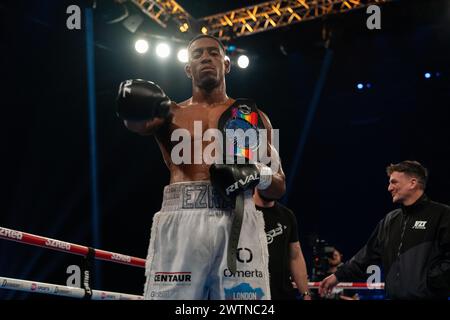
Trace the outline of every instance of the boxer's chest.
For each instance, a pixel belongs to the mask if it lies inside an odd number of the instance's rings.
[[[215,106],[197,105],[181,108],[174,113],[173,124],[173,128],[174,130],[178,129],[185,130],[193,137],[199,134],[203,135],[208,129],[217,129],[218,125],[219,119],[223,113],[228,109],[228,105],[224,104]]]

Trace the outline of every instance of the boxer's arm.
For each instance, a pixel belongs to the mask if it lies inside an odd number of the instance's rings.
[[[271,138],[272,136],[272,126],[268,117],[265,113],[260,110],[258,110],[261,115],[261,118],[267,131],[267,138],[268,147],[267,145],[268,154],[272,160],[277,162],[277,171],[273,172],[272,179],[271,183],[269,187],[263,190],[259,190],[259,192],[264,198],[269,199],[280,199],[284,194],[286,190],[286,182],[285,175],[283,171],[280,158],[276,149],[272,144]]]

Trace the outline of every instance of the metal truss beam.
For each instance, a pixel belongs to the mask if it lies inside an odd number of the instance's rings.
[[[200,25],[207,28],[207,33],[225,40],[233,37],[235,38],[286,26],[332,14],[343,13],[352,10],[365,7],[372,4],[381,4],[392,0],[280,0],[275,1],[270,1],[259,4],[205,17],[199,20]]]
[[[163,27],[167,28],[169,21],[173,20],[181,32],[189,32],[196,33],[200,32],[213,35],[223,40],[245,36],[286,26],[321,17],[332,14],[344,13],[355,9],[359,9],[374,4],[382,4],[393,0],[278,0],[268,1],[263,3],[205,17],[196,20],[180,5],[174,0],[130,0],[136,5],[149,17]]]
[[[145,14],[160,25],[166,29],[170,20],[174,21],[178,27],[181,32],[187,32],[190,26],[190,22],[195,20],[183,7],[173,0],[132,0],[130,1],[140,8],[144,14]]]

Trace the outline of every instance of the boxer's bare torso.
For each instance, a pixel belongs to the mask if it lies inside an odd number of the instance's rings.
[[[194,154],[194,139],[202,139],[204,132],[211,128],[217,128],[218,121],[222,114],[233,104],[235,100],[227,97],[225,101],[211,104],[205,103],[192,103],[192,98],[178,104],[173,103],[171,107],[172,118],[170,123],[160,126],[157,131],[147,130],[148,134],[154,134],[158,143],[166,165],[170,171],[170,183],[209,180],[209,165],[202,160],[202,164],[193,164]],[[191,153],[190,158],[193,162],[185,164],[174,164],[171,157],[172,147],[180,141],[172,141],[172,133],[177,129],[185,129],[189,131],[191,139]],[[126,123],[129,128],[134,126],[135,130],[142,134],[147,128],[153,128],[158,119],[144,123]],[[202,136],[194,136],[194,121],[200,121],[202,129]],[[201,141],[202,151],[209,144],[214,142],[208,141]],[[262,119],[265,127],[271,129],[270,124],[263,115]]]
[[[178,104],[172,102],[170,109],[171,116],[167,119],[156,118],[146,121],[133,122],[125,120],[125,124],[130,130],[143,135],[155,135],[165,162],[170,171],[170,183],[210,180],[209,166],[201,156],[201,164],[195,164],[193,160],[196,146],[193,140],[201,138],[202,154],[205,147],[215,141],[203,141],[203,134],[207,129],[217,128],[219,119],[223,113],[236,101],[228,97],[226,93],[225,74],[229,72],[230,62],[225,59],[224,52],[217,41],[207,38],[201,38],[192,43],[189,49],[190,62],[185,67],[187,76],[192,79],[193,89],[193,94],[191,98]],[[172,158],[172,150],[179,141],[172,141],[172,133],[177,129],[185,129],[190,133],[191,143],[191,162],[175,164]],[[265,196],[276,199],[281,197],[285,189],[285,177],[280,165],[278,172],[274,172],[271,186],[262,192]],[[259,112],[265,128],[268,129],[268,142],[270,146],[270,132],[272,128],[265,113]],[[194,134],[194,121],[201,121],[202,135],[200,136]]]
[[[170,171],[170,183],[192,181],[209,180],[209,165],[205,164],[202,158],[202,164],[184,164],[174,165],[171,159],[171,153],[173,145],[178,142],[172,142],[170,137],[173,131],[180,128],[183,128],[189,131],[191,139],[191,155],[190,159],[194,160],[194,139],[202,139],[204,132],[208,129],[213,128],[217,128],[217,124],[219,119],[222,114],[235,100],[228,98],[224,102],[212,104],[202,103],[192,103],[190,99],[177,105],[173,105],[171,109],[173,116],[172,121],[167,128],[163,127],[155,134],[165,162]],[[202,136],[194,136],[194,121],[200,121],[202,129]],[[201,141],[202,151],[211,141]]]

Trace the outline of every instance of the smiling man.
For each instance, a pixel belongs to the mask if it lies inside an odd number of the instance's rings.
[[[252,191],[256,186],[267,198],[278,199],[283,195],[285,188],[285,177],[280,165],[270,167],[251,158],[251,154],[258,154],[258,150],[246,145],[232,144],[232,150],[217,150],[210,155],[220,162],[205,158],[195,159],[196,155],[202,155],[213,141],[204,138],[209,131],[221,136],[230,129],[265,129],[272,132],[271,123],[250,99],[233,99],[227,96],[225,77],[230,71],[230,62],[225,56],[225,51],[221,41],[211,36],[201,35],[194,38],[188,45],[189,60],[185,67],[186,74],[192,83],[192,97],[178,104],[171,101],[159,86],[150,81],[140,80],[129,80],[122,83],[119,90],[117,113],[128,129],[142,135],[154,135],[170,173],[170,184],[164,188],[163,203],[160,212],[154,215],[146,268],[146,281],[144,297],[150,299],[270,299],[267,244],[262,213],[256,210],[252,197]],[[188,147],[176,152],[179,139],[183,135],[189,136]],[[259,141],[258,147],[263,146],[269,150],[274,150],[270,140],[263,142]],[[224,159],[244,159],[244,163],[224,163]],[[200,135],[196,134],[196,128],[200,128]]]
[[[389,213],[380,221],[367,243],[353,258],[342,266],[333,274],[323,280],[318,291],[323,296],[328,295],[339,282],[356,280],[367,276],[366,271],[368,266],[375,264],[381,264],[385,272],[385,287],[388,299],[430,299],[447,298],[450,294],[450,207],[430,200],[425,194],[428,172],[418,161],[404,161],[387,167],[389,182],[388,190],[391,194],[393,202],[401,207]]]

